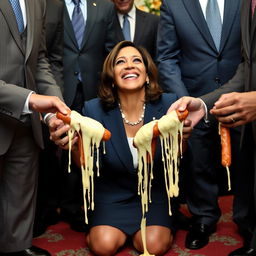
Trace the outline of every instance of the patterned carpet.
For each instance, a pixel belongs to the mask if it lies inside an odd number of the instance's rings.
[[[236,226],[232,221],[232,214],[231,207],[233,198],[229,195],[220,197],[219,201],[222,212],[222,216],[217,227],[217,232],[212,235],[210,239],[210,242],[206,247],[199,250],[189,250],[184,247],[184,242],[186,231],[178,231],[173,246],[165,256],[227,256],[229,252],[243,245],[240,237],[237,233]],[[82,233],[78,233],[70,230],[68,224],[61,222],[49,227],[45,234],[33,240],[33,244],[49,251],[53,256],[83,256],[92,255],[85,243],[85,235]],[[128,245],[117,254],[119,256],[137,256],[138,252],[134,250],[131,246]]]

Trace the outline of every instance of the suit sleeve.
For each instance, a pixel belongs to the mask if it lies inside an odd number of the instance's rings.
[[[168,5],[167,0],[163,0],[161,7],[161,13],[159,25],[158,29],[157,48],[157,61],[160,78],[160,83],[162,87],[165,92],[171,92],[175,93],[180,97],[185,95],[189,95],[187,90],[181,78],[181,71],[179,65],[179,55],[181,51],[178,38],[176,32],[175,26],[172,13]]]
[[[236,73],[227,83],[215,90],[207,94],[200,97],[206,104],[209,111],[213,106],[214,104],[219,98],[222,94],[233,92],[243,92],[244,90],[244,70],[245,62],[242,62],[238,67]]]

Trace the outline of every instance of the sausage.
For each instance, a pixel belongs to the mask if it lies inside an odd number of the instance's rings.
[[[157,138],[160,134],[160,132],[158,128],[158,124],[157,121],[153,128],[153,138],[151,143],[151,147],[152,157],[153,159],[156,150]],[[189,113],[187,109],[183,111],[182,112],[177,110],[176,111],[178,117],[181,122],[185,120],[188,115],[188,113]],[[147,162],[150,163],[150,158],[148,154],[147,157]]]
[[[222,166],[226,167],[227,172],[228,184],[228,189],[230,192],[231,188],[231,183],[229,167],[231,164],[231,142],[230,133],[230,129],[226,127],[223,127],[220,123],[219,125],[219,131],[221,142],[221,162]]]
[[[230,133],[230,129],[226,127],[223,127],[220,123],[219,133],[220,131],[221,145],[221,164],[225,167],[230,166],[231,164],[231,144]]]
[[[70,124],[71,123],[71,119],[70,115],[63,115],[62,113],[58,112],[57,111],[56,116],[57,118],[63,120],[63,122],[68,123],[66,124]],[[108,141],[111,137],[111,132],[109,130],[105,129],[102,139],[104,141]]]
[[[80,160],[80,165],[83,166],[85,165],[84,152],[83,142],[82,138],[82,134],[80,131],[78,134],[78,145]],[[72,123],[71,122],[71,118],[69,113],[69,115],[63,115],[62,113],[58,112],[57,111],[56,116],[57,118],[63,120],[63,122],[64,122],[68,124]],[[109,130],[105,129],[103,134],[102,141],[108,141],[111,137],[111,132]]]

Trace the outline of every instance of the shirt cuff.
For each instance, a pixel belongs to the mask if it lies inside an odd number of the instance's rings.
[[[23,108],[22,115],[31,114],[34,112],[29,109],[29,100],[32,93],[34,93],[32,90],[28,95],[27,97]]]
[[[53,113],[48,113],[46,114],[45,114],[44,118],[44,122],[47,126],[49,122],[52,117],[57,116]]]
[[[208,115],[208,110],[207,106],[204,101],[200,98],[199,99],[198,97],[199,101],[200,99],[203,105],[205,110],[205,114],[203,118],[205,123],[208,123],[206,124],[210,123]]]

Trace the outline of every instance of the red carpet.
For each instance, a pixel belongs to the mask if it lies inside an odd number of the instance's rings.
[[[237,233],[236,225],[232,221],[232,213],[231,209],[232,201],[232,196],[224,196],[219,199],[222,212],[222,216],[218,224],[217,232],[212,235],[210,239],[210,243],[205,247],[199,250],[189,250],[184,247],[184,242],[186,231],[181,230],[177,234],[173,246],[166,255],[169,256],[227,256],[230,251],[242,246],[242,241],[240,237]],[[92,255],[85,243],[85,235],[82,233],[78,233],[70,230],[68,224],[61,222],[56,225],[49,227],[46,233],[39,237],[34,239],[33,244],[49,251],[53,256],[79,256]],[[128,245],[116,255],[122,256],[135,256],[139,253],[129,246]]]

